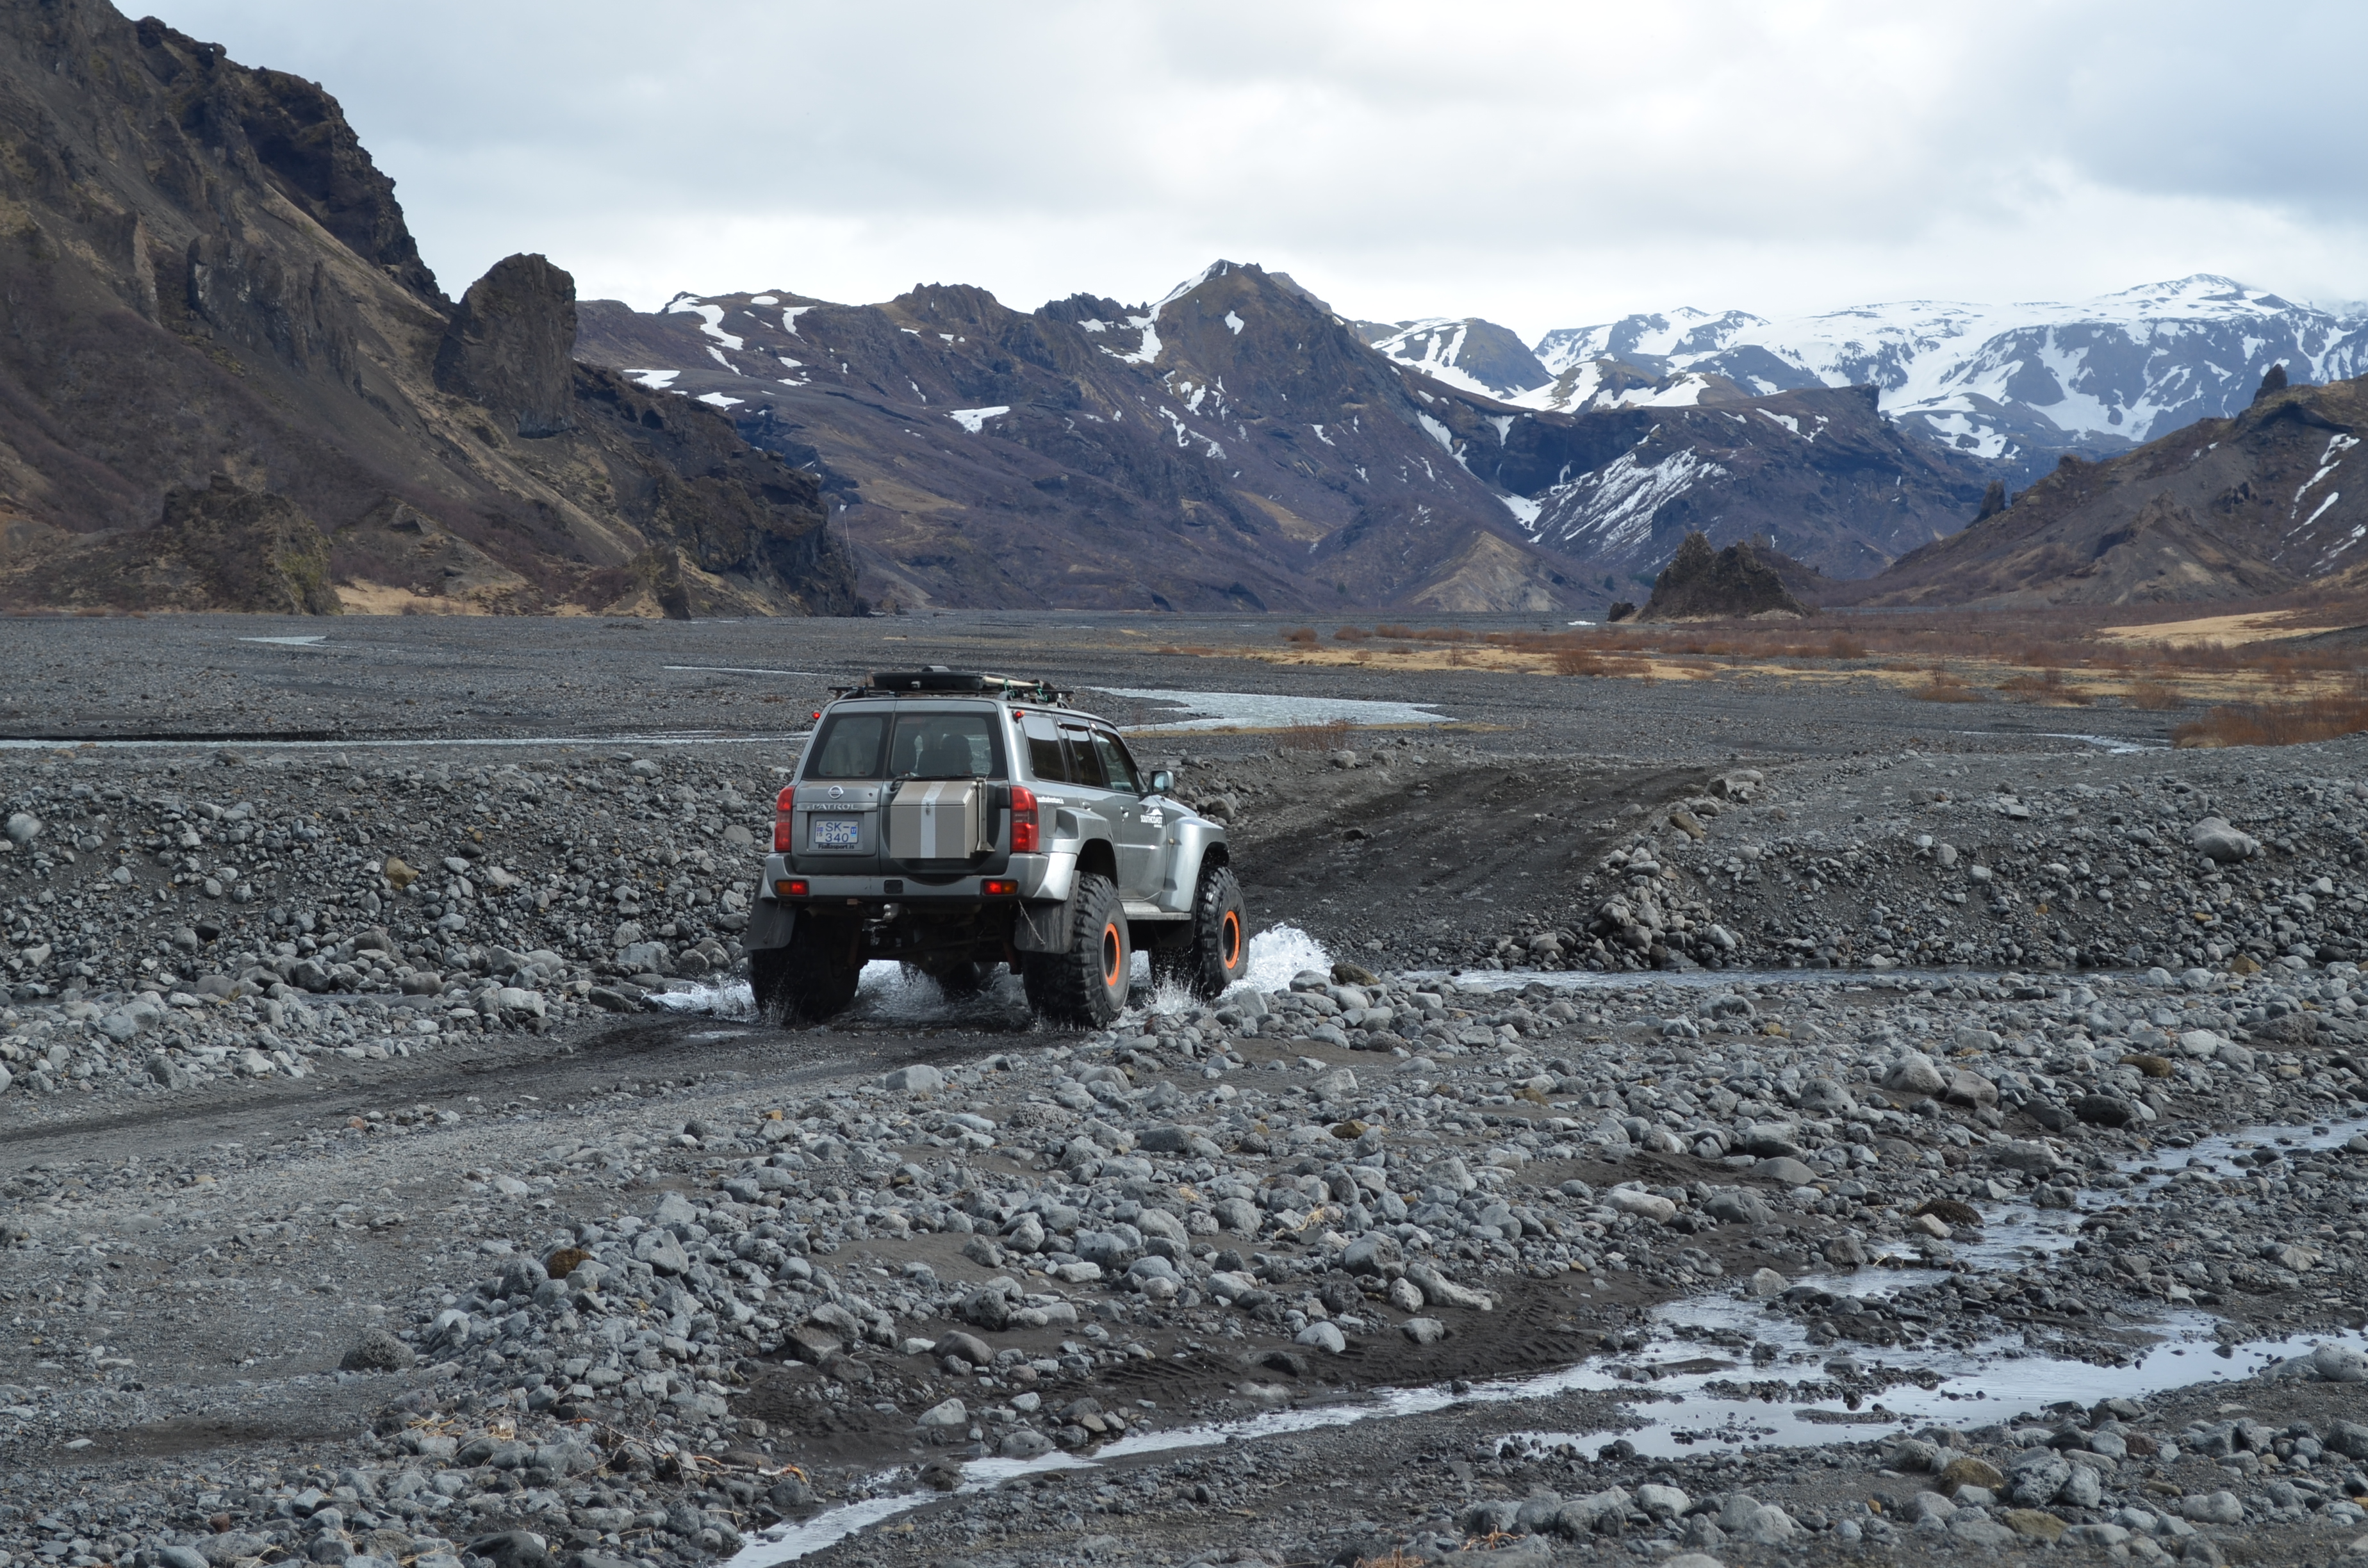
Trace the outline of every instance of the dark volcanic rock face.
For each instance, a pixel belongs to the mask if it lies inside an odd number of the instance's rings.
[[[1688,533],[1669,564],[1656,577],[1653,594],[1639,619],[1649,620],[1746,618],[1772,615],[1798,617],[1810,612],[1788,590],[1778,572],[1759,560],[1748,543],[1736,543],[1715,551],[1702,533]]]
[[[1565,574],[1522,541],[1511,510],[1448,451],[1429,389],[1368,348],[1316,300],[1256,267],[1220,263],[1157,305],[1132,307],[1082,294],[1023,314],[973,287],[926,286],[880,306],[841,307],[780,292],[677,299],[664,313],[643,314],[609,301],[584,304],[580,356],[729,411],[747,438],[814,470],[862,557],[866,595],[886,602],[1311,610],[1383,604],[1464,610],[1554,607],[1577,593]]]
[[[435,363],[435,381],[439,389],[472,400],[514,422],[517,435],[530,438],[548,437],[572,428],[572,353],[578,328],[573,278],[539,256],[513,256],[499,262],[469,290],[455,311]]]
[[[2351,474],[2368,415],[2368,379],[2271,389],[2233,419],[2209,419],[2106,463],[2068,460],[2008,506],[1964,531],[1910,554],[1882,576],[1846,591],[1858,603],[1889,605],[1986,602],[2089,604],[2208,601],[2272,594],[2305,581],[2361,577],[2362,540],[2368,538],[2368,483]]]
[[[300,608],[606,609],[750,614],[849,609],[853,574],[829,535],[813,477],[746,447],[714,410],[650,401],[573,363],[573,283],[541,257],[510,257],[452,307],[419,259],[389,180],[372,166],[331,96],[295,76],[247,68],[156,21],[133,25],[97,0],[0,6],[0,197],[17,215],[0,257],[0,603]],[[256,576],[216,567],[221,540],[262,540]]]

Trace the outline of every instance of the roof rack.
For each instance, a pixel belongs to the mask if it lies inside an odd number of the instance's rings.
[[[871,696],[892,697],[912,694],[973,693],[1036,702],[1050,706],[1066,706],[1074,691],[1057,687],[1042,679],[956,670],[945,665],[928,665],[916,670],[875,672],[866,685],[831,687],[835,695],[841,698]]]

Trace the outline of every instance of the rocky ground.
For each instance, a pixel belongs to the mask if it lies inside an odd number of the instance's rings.
[[[1256,983],[1208,1008],[1147,994],[1119,1030],[1083,1036],[1031,1024],[1010,985],[959,1006],[884,976],[832,1028],[759,1028],[731,990],[742,903],[786,744],[648,739],[688,705],[670,664],[840,672],[879,660],[882,623],[758,629],[371,625],[365,654],[232,643],[228,622],[12,623],[28,666],[78,661],[81,733],[204,653],[214,710],[269,709],[296,680],[356,729],[427,699],[415,733],[286,750],[248,742],[0,752],[12,999],[0,1017],[0,1301],[14,1331],[0,1351],[0,1551],[73,1568],[315,1562],[771,1561],[803,1542],[837,1562],[1580,1561],[1616,1552],[1738,1562],[2073,1549],[2191,1559],[2323,1560],[2363,1535],[2368,1029],[2359,1014],[2361,744],[2257,754],[2123,753],[2034,733],[1950,737],[1852,704],[1663,687],[1477,676],[1437,694],[1458,729],[1352,733],[1349,756],[1243,735],[1166,738],[1190,796],[1231,817],[1257,923],[1270,925]],[[1008,635],[1133,689],[1188,684],[1102,627],[968,628],[950,656]],[[1368,694],[1348,678],[1193,661],[1193,687]],[[753,676],[717,703],[744,733],[814,696],[816,678]],[[486,692],[541,672],[492,724],[442,702],[459,665]],[[2160,716],[2086,714],[2134,744]],[[1355,1422],[1379,1389],[1417,1392]]]

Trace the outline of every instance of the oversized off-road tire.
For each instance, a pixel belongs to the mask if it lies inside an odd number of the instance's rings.
[[[1104,1028],[1121,1013],[1130,991],[1133,957],[1129,929],[1119,893],[1110,880],[1097,873],[1079,873],[1072,902],[1068,949],[1059,953],[1025,954],[1023,983],[1030,1006],[1049,1019],[1085,1028]]]
[[[861,966],[850,957],[849,933],[842,925],[799,916],[789,946],[751,951],[749,958],[752,988],[760,1017],[774,1024],[808,1024],[823,1021],[845,1009],[856,995]]]
[[[1202,1000],[1213,1000],[1246,975],[1247,942],[1243,902],[1238,881],[1227,867],[1218,866],[1204,869],[1196,891],[1190,941],[1183,949],[1154,956],[1155,979],[1179,983]]]

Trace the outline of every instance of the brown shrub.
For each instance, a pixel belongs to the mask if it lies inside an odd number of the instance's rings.
[[[2172,710],[2183,708],[2188,704],[2185,697],[2174,688],[2159,681],[2145,680],[2133,685],[2124,699],[2128,706],[2140,710],[2158,711]]]
[[[2368,731],[2368,698],[2350,696],[2316,699],[2289,704],[2222,706],[2210,710],[2203,718],[2177,727],[2172,733],[2174,746],[2204,748],[2244,745],[2284,745],[2332,739]]]
[[[1841,660],[1856,660],[1867,658],[1870,653],[1864,639],[1847,633],[1838,633],[1828,642],[1825,653],[1830,657]],[[1799,651],[1804,655],[1814,653],[1811,649],[1804,648]]]
[[[1284,631],[1281,636],[1284,642],[1297,644],[1314,644],[1317,640],[1317,634],[1312,627],[1302,627]]]
[[[1961,703],[1986,701],[1981,694],[1969,687],[1959,677],[1944,670],[1932,669],[1927,686],[1914,689],[1909,695],[1921,701]]]
[[[2032,700],[2079,706],[2089,705],[2093,699],[2091,695],[2067,683],[2063,670],[2050,667],[2036,675],[2019,675],[2000,683],[1996,689]]]
[[[1278,744],[1282,749],[1329,752],[1345,748],[1349,732],[1349,725],[1346,720],[1336,720],[1324,723],[1309,723],[1288,726],[1278,733]]]
[[[1337,641],[1352,642],[1369,641],[1373,635],[1371,631],[1353,626],[1343,626],[1335,631],[1334,637]]]
[[[1375,631],[1378,636],[1388,639],[1403,641],[1416,640],[1417,634],[1412,628],[1401,625],[1384,624],[1376,627]]]

